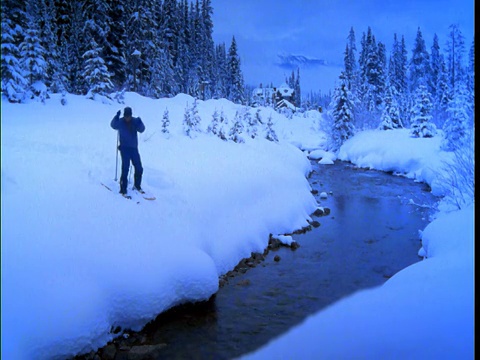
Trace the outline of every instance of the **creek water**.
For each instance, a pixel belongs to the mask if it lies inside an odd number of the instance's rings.
[[[308,316],[344,297],[359,290],[381,285],[397,272],[422,259],[417,255],[421,245],[419,231],[425,228],[437,199],[430,194],[428,186],[406,178],[372,170],[359,169],[348,163],[338,161],[333,165],[322,165],[312,162],[314,171],[309,180],[320,206],[330,208],[330,215],[312,218],[320,222],[320,226],[304,234],[293,235],[294,240],[301,245],[295,250],[285,247],[269,252],[263,262],[244,273],[230,279],[210,301],[199,304],[182,306],[171,310],[147,325],[142,332],[142,344],[165,344],[158,353],[158,359],[231,359],[255,350],[304,320]],[[327,193],[327,199],[319,197],[323,191]],[[274,261],[275,254],[280,256],[280,261]]]

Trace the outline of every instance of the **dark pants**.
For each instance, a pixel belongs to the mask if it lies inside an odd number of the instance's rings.
[[[126,193],[128,182],[128,175],[130,164],[130,162],[134,165],[134,187],[141,189],[141,184],[143,172],[143,168],[138,150],[138,148],[126,147],[120,147],[120,151],[122,160],[122,170],[120,180],[120,193]]]

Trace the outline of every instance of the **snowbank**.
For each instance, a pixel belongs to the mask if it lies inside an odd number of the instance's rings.
[[[310,170],[310,163],[302,152],[285,141],[275,143],[259,138],[238,144],[198,132],[193,140],[183,134],[182,123],[186,107],[193,104],[193,98],[182,94],[172,99],[151,100],[132,93],[126,95],[125,105],[103,103],[68,94],[66,107],[61,105],[60,97],[54,96],[46,104],[32,103],[24,105],[2,103],[2,357],[10,359],[41,359],[64,358],[100,347],[113,338],[112,326],[137,330],[162,311],[182,302],[205,300],[218,290],[218,277],[232,269],[241,259],[266,249],[270,233],[283,234],[305,226],[317,205],[305,176]],[[138,139],[144,170],[143,187],[156,196],[155,202],[141,199],[127,200],[117,194],[118,186],[115,182],[116,133],[109,125],[115,113],[127,105],[133,108],[133,115],[141,117],[147,129]],[[215,109],[222,110],[231,122],[240,107],[225,100],[198,103],[201,129],[206,129]],[[161,120],[166,108],[169,112],[171,126],[168,140],[161,132]],[[284,117],[274,114],[276,123],[288,122]],[[109,192],[101,183],[114,189]],[[269,115],[264,108],[264,119]]]

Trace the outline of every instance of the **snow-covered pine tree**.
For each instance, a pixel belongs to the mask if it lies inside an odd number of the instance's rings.
[[[202,90],[202,96],[203,100],[212,98],[215,88],[215,73],[214,69],[215,61],[215,48],[213,38],[213,23],[212,19],[213,9],[211,4],[211,0],[202,0],[200,21],[201,27],[200,45],[202,57],[201,62],[202,74],[201,78]]]
[[[397,100],[395,95],[396,91],[394,86],[389,86],[387,89],[384,101],[385,106],[381,116],[381,122],[379,128],[381,130],[388,130],[402,128],[402,124],[400,116],[400,112]]]
[[[447,107],[450,100],[451,93],[448,82],[446,66],[443,55],[440,52],[437,35],[435,34],[431,50],[432,88],[432,103],[433,107],[432,112],[433,120],[437,127],[442,128],[447,116]]]
[[[211,122],[207,128],[207,133],[210,133],[217,136],[219,131],[219,127],[220,121],[219,115],[217,109],[215,109],[213,115],[212,113],[212,117]]]
[[[343,71],[339,77],[340,83],[335,90],[332,101],[333,105],[333,116],[334,120],[332,132],[332,139],[334,150],[338,150],[345,141],[353,136],[355,132],[355,128],[353,123],[354,119],[352,96],[348,88]]]
[[[449,26],[449,33],[447,39],[446,47],[447,57],[447,64],[448,78],[450,85],[451,89],[455,91],[457,86],[459,82],[463,82],[464,78],[464,64],[463,64],[465,52],[465,40],[463,35],[458,25],[457,24],[453,24]]]
[[[469,52],[466,79],[466,83],[468,94],[468,102],[472,104],[476,103],[475,102],[475,59],[474,61],[475,55],[475,43],[473,39]]]
[[[220,124],[218,130],[217,136],[221,139],[225,141],[229,140],[228,139],[227,137],[228,131],[228,123],[229,125],[228,119],[225,115],[223,110],[222,108],[220,115]]]
[[[278,142],[278,138],[276,133],[273,128],[273,123],[272,114],[270,114],[267,121],[266,128],[266,134],[265,138],[270,141],[274,142]]]
[[[48,97],[47,88],[45,82],[45,71],[47,67],[47,64],[44,57],[46,53],[41,43],[39,35],[40,34],[37,21],[36,13],[33,9],[28,12],[28,22],[27,29],[25,30],[23,42],[20,45],[20,53],[23,63],[24,74],[29,86],[28,93],[29,91],[28,97],[33,98],[35,97],[43,101]],[[36,7],[33,3],[27,1],[27,10]]]
[[[346,49],[344,55],[344,67],[346,80],[348,85],[348,89],[355,93],[357,88],[358,74],[358,68],[355,54],[357,50],[356,47],[355,37],[355,33],[353,27],[351,27],[349,34],[347,38],[347,42]]]
[[[408,109],[407,102],[407,97],[406,95],[408,90],[407,77],[407,62],[408,64],[407,52],[403,35],[400,42],[396,34],[394,34],[394,39],[392,49],[389,60],[388,71],[388,82],[394,87],[394,91],[399,107],[400,113],[399,113],[402,124],[408,124],[408,112],[404,109]]]
[[[92,37],[90,44],[91,48],[85,52],[83,56],[84,60],[84,71],[82,75],[85,80],[87,87],[87,98],[94,99],[96,95],[104,96],[108,97],[113,87],[107,67],[104,60],[100,56],[101,49]]]
[[[192,131],[194,126],[192,118],[191,110],[188,104],[187,102],[187,104],[184,113],[184,117],[182,125],[183,125],[184,134],[192,138],[193,136]]]
[[[414,104],[411,113],[411,135],[414,137],[430,138],[436,135],[436,126],[430,121],[432,117],[431,113],[432,109],[432,105],[429,92],[426,85],[419,85],[415,92]]]
[[[59,1],[60,7],[57,8],[58,14],[58,26],[57,31],[61,63],[60,64],[62,74],[67,79],[66,86],[66,91],[77,94],[84,94],[86,85],[82,75],[84,68],[83,56],[87,42],[84,30],[85,21],[82,10],[82,0],[71,0],[69,1]]]
[[[468,96],[466,87],[462,85],[454,94],[453,99],[449,102],[447,111],[448,115],[443,128],[445,137],[441,147],[448,151],[455,151],[465,146],[468,142],[468,138],[471,133],[469,127],[469,117],[467,113],[467,98]]]
[[[196,98],[190,108],[187,104],[184,115],[183,127],[185,134],[191,138],[195,137],[197,133],[201,131],[199,126],[201,119],[198,113],[198,103]]]
[[[104,58],[108,69],[111,73],[111,80],[115,89],[125,88],[127,69],[126,49],[127,35],[125,25],[125,7],[123,3],[116,0],[106,0],[107,8],[107,15],[106,19],[109,30],[106,36],[106,45]]]
[[[433,44],[431,48],[430,58],[431,64],[431,81],[432,87],[430,90],[432,98],[435,99],[437,95],[437,87],[439,79],[441,75],[444,60],[440,52],[440,47],[438,42],[438,38],[437,34],[434,34]]]
[[[378,45],[370,27],[368,27],[368,31],[366,37],[364,38],[360,66],[361,72],[360,99],[361,101],[369,112],[374,112],[379,109],[382,102],[383,93],[385,86],[385,56],[384,45],[380,43]],[[345,79],[345,74],[343,76]]]
[[[262,117],[261,116],[260,109],[257,109],[257,110],[255,114],[255,121],[258,123],[256,124],[261,124],[263,125]]]
[[[241,116],[245,125],[247,135],[253,139],[257,136],[257,132],[258,132],[257,128],[258,124],[257,119],[251,115],[250,111],[250,107],[243,107],[241,112],[243,112]]]
[[[15,23],[15,14],[20,14],[24,16],[24,12],[20,10],[15,2],[11,1],[2,1],[1,24],[2,29],[1,34],[1,86],[3,94],[7,97],[8,101],[13,102],[21,102],[24,98],[28,83],[24,76],[24,71],[22,65],[20,51],[17,40],[23,37],[23,29],[20,25]]]
[[[233,37],[228,53],[227,64],[228,74],[227,91],[227,98],[233,102],[239,104],[245,104],[244,83],[243,75],[242,73],[240,63],[240,56],[239,58],[235,37]]]
[[[161,130],[164,135],[168,135],[170,133],[169,128],[170,122],[169,117],[169,113],[168,108],[166,108],[163,114],[162,121],[162,130]]]
[[[297,76],[296,76],[294,85],[293,90],[294,88],[295,106],[301,109],[302,105],[301,87],[300,82],[300,68],[297,68]]]
[[[215,57],[215,67],[216,71],[215,76],[215,83],[214,98],[219,98],[226,97],[227,92],[228,76],[227,64],[226,47],[225,43],[222,43],[216,46]]]
[[[427,87],[426,90],[430,92],[432,87],[431,80],[431,73],[430,58],[426,48],[425,42],[422,35],[420,28],[418,28],[416,37],[414,47],[412,51],[412,57],[410,61],[410,89],[411,93],[414,93],[418,86],[423,85]]]
[[[234,120],[233,121],[233,125],[229,132],[229,139],[235,142],[236,143],[244,143],[245,141],[241,135],[243,133],[244,127],[242,123],[242,120],[238,111],[235,114]]]
[[[45,50],[44,58],[46,62],[44,80],[45,84],[48,90],[54,93],[58,93],[65,90],[65,84],[66,80],[64,76],[61,72],[61,68],[55,31],[55,10],[53,1],[40,0],[36,2],[37,11],[33,12],[39,17],[36,20],[39,30],[39,36],[42,46]]]

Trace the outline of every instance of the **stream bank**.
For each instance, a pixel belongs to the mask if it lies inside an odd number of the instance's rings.
[[[139,333],[131,333],[127,331],[102,349],[77,359],[230,359],[255,350],[302,321],[308,316],[358,290],[380,285],[400,270],[420,260],[417,254],[421,245],[418,232],[426,227],[437,199],[432,196],[428,186],[402,177],[373,170],[360,169],[348,163],[337,162],[333,165],[322,165],[312,162],[314,171],[308,179],[320,206],[330,209],[330,213],[312,219],[319,223],[309,231],[291,235],[299,247],[279,247],[272,243],[272,249],[262,254],[255,254],[249,259],[242,260],[235,271],[223,278],[220,289],[208,302],[178,306],[160,315]]]

